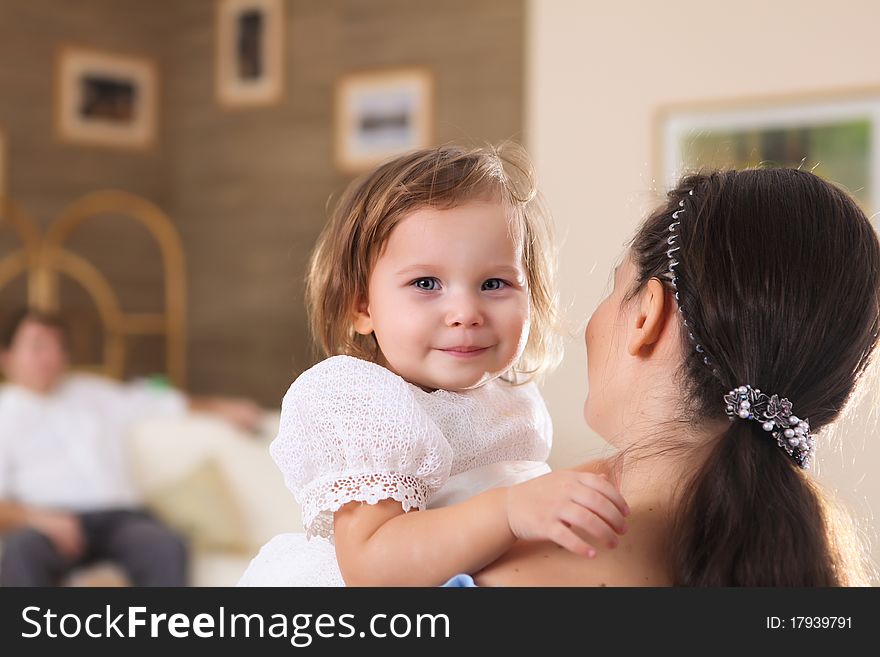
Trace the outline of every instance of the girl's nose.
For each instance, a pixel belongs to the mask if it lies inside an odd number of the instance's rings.
[[[482,326],[484,319],[479,304],[469,295],[462,295],[453,301],[446,317],[446,325],[452,327],[469,327]]]

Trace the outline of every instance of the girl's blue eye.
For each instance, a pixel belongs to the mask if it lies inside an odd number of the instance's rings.
[[[506,284],[501,279],[493,278],[486,280],[483,284],[482,289],[489,291],[496,291],[502,289]]]
[[[418,289],[426,291],[432,291],[436,290],[438,285],[438,281],[434,278],[422,278],[414,280],[413,285]]]

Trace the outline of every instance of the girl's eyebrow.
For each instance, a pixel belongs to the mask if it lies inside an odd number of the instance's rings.
[[[438,265],[418,264],[409,265],[395,272],[397,276],[408,274],[415,272],[435,271],[441,267]],[[485,270],[508,276],[515,277],[521,275],[521,270],[509,265],[488,266]]]
[[[437,265],[419,264],[416,264],[407,266],[400,270],[396,272],[396,275],[401,275],[413,272],[423,272],[426,270],[432,270],[437,268]]]
[[[522,270],[512,266],[506,265],[500,265],[495,267],[489,267],[488,270],[497,273],[511,277],[516,278],[522,273],[524,273]]]

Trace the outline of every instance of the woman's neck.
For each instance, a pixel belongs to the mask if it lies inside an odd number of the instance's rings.
[[[653,432],[635,432],[629,435],[630,439],[617,456],[612,458],[619,489],[632,508],[672,508],[682,485],[686,483],[707,457],[715,437],[723,432],[726,422],[710,422],[696,431],[689,428],[664,435],[655,426]]]

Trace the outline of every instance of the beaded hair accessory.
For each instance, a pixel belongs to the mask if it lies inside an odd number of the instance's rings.
[[[754,420],[760,422],[764,430],[771,433],[780,447],[802,468],[808,468],[815,454],[815,438],[811,435],[808,419],[801,419],[792,414],[792,404],[786,399],[779,399],[777,395],[769,396],[746,384],[730,391],[724,398],[726,405],[726,412],[732,421],[738,419]],[[668,269],[677,305],[690,341],[694,344],[695,350],[702,358],[704,364],[711,369],[714,376],[720,380],[720,376],[705,351],[704,347],[698,342],[681,301],[678,289],[678,275],[674,268],[680,264],[673,254],[682,249],[677,242],[679,235],[675,230],[681,223],[680,217],[685,211],[685,202],[682,198],[678,204],[678,209],[672,213],[672,221],[668,228],[667,247]],[[687,196],[694,196],[694,189],[690,189]]]
[[[732,421],[738,418],[757,421],[761,424],[764,431],[771,432],[777,443],[801,468],[808,468],[815,454],[815,440],[810,432],[809,419],[800,419],[792,413],[792,406],[788,399],[779,399],[777,395],[769,396],[746,384],[731,391],[723,397],[727,405],[726,412]]]
[[[668,270],[671,278],[670,283],[675,291],[674,296],[678,306],[678,311],[681,316],[690,340],[695,346],[696,352],[701,355],[705,365],[711,368],[716,378],[720,378],[717,371],[706,354],[703,346],[697,342],[684,308],[681,302],[678,287],[678,275],[674,268],[680,264],[673,254],[681,248],[677,243],[679,235],[676,231],[681,222],[679,218],[684,212],[685,200],[679,200],[678,208],[672,215],[673,220],[668,229],[670,234],[666,240],[668,248],[666,254],[669,261]],[[692,188],[687,194],[692,197],[694,192]]]

